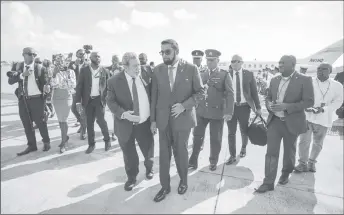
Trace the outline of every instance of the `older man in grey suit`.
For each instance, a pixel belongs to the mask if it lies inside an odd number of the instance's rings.
[[[164,199],[166,195],[170,192],[170,175],[169,173],[172,148],[178,173],[181,179],[178,188],[178,194],[184,194],[187,190],[188,156],[188,152],[187,148],[189,136],[192,128],[196,126],[196,119],[195,108],[196,102],[200,99],[204,98],[205,92],[198,69],[193,65],[183,60],[178,57],[179,49],[177,42],[171,39],[162,41],[160,54],[162,55],[164,63],[155,67],[152,77],[151,129],[154,134],[158,128],[159,130],[160,154],[159,160],[160,180],[162,188],[155,197],[154,201],[158,202]]]
[[[283,138],[283,144],[284,150],[282,174],[278,183],[284,185],[288,183],[290,174],[293,170],[295,165],[296,147],[296,141],[299,135],[307,131],[307,124],[305,110],[306,109],[314,105],[314,95],[312,81],[311,77],[308,77],[295,71],[296,59],[294,56],[283,56],[279,62],[279,67],[281,74],[275,77],[271,80],[267,98],[266,99],[266,105],[269,112],[267,123],[268,127],[267,136],[267,151],[265,161],[265,176],[263,184],[255,191],[263,193],[274,189],[274,183],[276,179],[281,141]]]

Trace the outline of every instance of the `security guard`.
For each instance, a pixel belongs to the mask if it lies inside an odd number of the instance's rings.
[[[193,58],[193,64],[196,65],[200,73],[203,73],[206,69],[207,68],[201,65],[202,64],[202,60],[204,55],[204,52],[200,50],[195,50],[191,52],[191,54]]]
[[[208,122],[210,125],[210,159],[209,157],[210,165],[209,167],[212,172],[217,168],[218,159],[221,148],[223,130],[224,120],[227,121],[231,119],[234,111],[234,93],[232,85],[232,79],[230,75],[227,71],[218,68],[219,56],[222,54],[218,51],[213,49],[209,49],[205,51],[208,69],[203,73],[201,73],[201,77],[204,84],[207,89],[207,93],[205,99],[200,102],[196,110],[197,116],[197,125],[194,129],[193,133],[194,137],[193,142],[193,151],[189,161],[189,168],[198,169],[198,157],[204,140],[205,132]]]

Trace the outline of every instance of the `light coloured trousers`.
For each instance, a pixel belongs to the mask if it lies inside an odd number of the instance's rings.
[[[300,135],[299,150],[299,162],[305,165],[309,162],[314,163],[318,162],[316,160],[320,153],[322,149],[324,140],[327,133],[328,128],[318,124],[310,123],[312,122],[307,122],[308,124],[308,128],[307,132]],[[310,145],[312,138],[312,133],[313,135],[313,142],[312,149],[310,154],[309,156]]]

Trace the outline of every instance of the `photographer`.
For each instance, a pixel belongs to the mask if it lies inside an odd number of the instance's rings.
[[[28,143],[27,142],[28,147],[23,151],[16,154],[19,156],[24,155],[37,150],[37,145],[35,133],[33,126],[34,121],[38,127],[43,140],[44,146],[43,151],[48,151],[50,148],[50,140],[46,121],[44,121],[44,101],[43,94],[50,92],[50,88],[47,84],[46,72],[44,67],[34,62],[34,60],[37,55],[33,48],[28,47],[23,49],[24,62],[17,63],[16,70],[8,74],[9,78],[8,83],[11,85],[18,83],[18,87],[16,93],[18,100],[19,114],[24,128]]]
[[[332,68],[331,64],[322,63],[317,69],[317,77],[313,78],[314,98],[314,106],[305,110],[306,112],[306,117],[308,125],[308,130],[304,133],[300,135],[299,150],[299,165],[295,167],[295,170],[299,172],[308,172],[306,171],[316,172],[315,164],[323,146],[323,143],[328,129],[332,127],[332,116],[334,111],[341,106],[343,99],[343,86],[336,81],[329,78]],[[309,153],[310,145],[312,138],[313,133],[313,144],[310,155]]]

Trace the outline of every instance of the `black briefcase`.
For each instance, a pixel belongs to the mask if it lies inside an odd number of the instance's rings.
[[[248,137],[251,143],[255,145],[264,146],[267,144],[267,126],[266,122],[261,115],[256,115],[251,124],[249,125],[248,130]],[[261,121],[256,121],[256,120],[259,116],[260,120]]]

